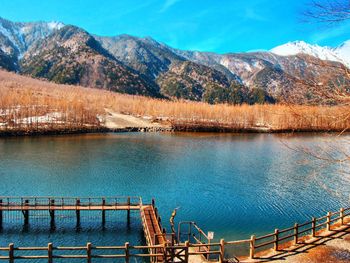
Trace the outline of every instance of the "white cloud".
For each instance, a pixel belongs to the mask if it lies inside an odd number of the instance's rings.
[[[258,13],[257,12],[255,9],[251,8],[247,8],[244,13],[244,18],[249,19],[247,20],[264,21],[268,21],[268,19],[262,15]]]
[[[161,13],[166,11],[170,8],[177,3],[181,1],[182,0],[166,0],[164,4],[160,10],[158,11]]]

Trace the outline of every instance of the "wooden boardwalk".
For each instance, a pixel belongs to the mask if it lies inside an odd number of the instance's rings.
[[[139,205],[102,205],[92,204],[87,206],[81,205],[66,205],[62,206],[48,205],[24,205],[4,206],[0,206],[0,210],[3,211],[41,211],[60,210],[60,211],[64,210],[68,211],[85,210],[106,211],[111,210],[109,211],[122,210],[126,211],[131,210],[140,210],[141,206]]]
[[[77,226],[80,226],[80,211],[100,211],[103,225],[105,221],[106,211],[113,211],[123,210],[127,212],[127,219],[130,220],[130,211],[139,211],[147,245],[130,245],[127,241],[124,245],[116,246],[95,246],[91,243],[87,243],[86,246],[76,246],[72,247],[62,246],[54,246],[51,242],[44,247],[19,247],[12,243],[5,247],[0,247],[0,261],[5,260],[11,263],[18,259],[34,260],[41,259],[46,259],[51,263],[57,258],[64,259],[86,259],[88,263],[95,258],[111,260],[112,259],[125,259],[126,263],[138,258],[144,258],[153,263],[163,262],[168,263],[178,262],[189,263],[206,262],[206,257],[212,262],[216,259],[219,263],[228,262],[238,262],[237,258],[229,252],[234,246],[238,248],[243,245],[249,247],[249,260],[253,261],[259,258],[264,259],[260,251],[272,249],[277,253],[285,251],[288,247],[300,245],[310,238],[315,238],[324,228],[328,232],[336,232],[344,226],[350,226],[350,207],[342,208],[338,211],[330,212],[319,218],[315,218],[302,224],[296,224],[292,227],[281,230],[277,229],[272,233],[257,237],[253,235],[250,239],[230,241],[222,239],[218,242],[211,242],[203,230],[198,227],[195,222],[179,222],[177,243],[173,235],[167,235],[161,224],[161,220],[154,202],[150,204],[143,204],[142,199],[137,197],[66,198],[58,197],[0,197],[0,227],[2,227],[4,216],[18,211],[23,214],[24,224],[29,224],[30,215],[36,217],[35,210],[48,212],[54,227],[55,211],[75,211]],[[9,220],[21,218],[17,216],[9,216]],[[73,252],[69,253],[63,252],[68,250]],[[242,260],[248,260],[246,255]],[[182,224],[184,228],[184,233],[181,229]],[[30,253],[23,255],[24,251]],[[148,249],[148,253],[143,252]],[[39,215],[44,214],[40,211]]]
[[[156,211],[154,206],[150,205],[146,205],[141,207],[141,218],[146,239],[148,245],[150,246],[162,244],[165,244],[167,241],[163,232],[160,222],[159,217]]]
[[[30,213],[37,211],[48,211],[51,219],[52,225],[55,221],[55,211],[75,211],[77,227],[80,225],[81,211],[101,211],[101,221],[104,227],[106,220],[106,211],[127,211],[127,220],[130,221],[130,211],[135,210],[140,210],[142,206],[142,199],[139,197],[122,197],[94,198],[46,197],[24,197],[20,198],[16,197],[0,197],[0,227],[2,227],[3,219],[5,213],[20,211],[23,213],[24,221],[25,226],[29,224]]]
[[[14,211],[22,211],[25,223],[29,223],[29,216],[31,211],[49,211],[52,220],[55,220],[55,211],[76,211],[77,222],[80,222],[80,211],[102,211],[102,222],[105,222],[105,211],[127,211],[129,220],[131,210],[140,211],[142,223],[146,240],[148,246],[158,245],[162,245],[166,243],[166,239],[161,225],[158,213],[153,200],[151,205],[143,205],[141,197],[130,197],[86,198],[80,198],[44,197],[24,197],[20,198],[14,197],[0,197],[0,218],[1,224],[4,213]]]
[[[141,207],[140,212],[143,229],[147,245],[150,247],[149,252],[150,254],[159,255],[151,258],[150,262],[164,262],[165,247],[168,243],[165,232],[161,225],[161,220],[153,201],[152,200],[152,205],[145,205]],[[154,247],[160,245],[162,246],[160,248]]]

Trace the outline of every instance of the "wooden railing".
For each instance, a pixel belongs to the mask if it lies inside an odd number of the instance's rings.
[[[255,256],[256,249],[265,250],[271,248],[278,252],[280,246],[291,241],[291,245],[296,245],[302,238],[309,237],[316,237],[317,232],[323,230],[331,231],[334,224],[337,223],[340,225],[344,225],[344,218],[350,215],[350,208],[342,208],[336,212],[329,212],[324,216],[319,218],[315,218],[302,224],[295,223],[292,227],[281,230],[277,229],[272,233],[262,236],[256,237],[254,234],[249,241],[250,245],[250,258],[254,258]]]
[[[149,245],[155,240],[153,240],[146,246],[131,246],[128,242],[121,246],[94,246],[88,242],[86,246],[78,247],[69,247],[55,246],[51,243],[44,247],[17,247],[12,243],[7,247],[0,247],[0,260],[7,260],[12,263],[16,260],[23,259],[47,259],[49,263],[55,258],[72,259],[86,259],[88,263],[95,258],[124,259],[127,263],[132,258],[144,258],[148,259],[152,262],[162,260],[162,262],[173,262],[174,258],[179,262],[188,262],[188,257],[198,255],[204,256],[222,263],[228,258],[239,261],[234,256],[224,255],[233,246],[249,245],[249,258],[255,258],[257,254],[257,250],[266,250],[272,248],[277,252],[283,246],[285,247],[295,245],[302,241],[307,237],[316,237],[321,230],[333,230],[334,225],[341,226],[345,224],[345,218],[350,216],[350,208],[343,208],[336,212],[328,212],[325,216],[318,218],[314,218],[310,221],[281,230],[277,229],[272,233],[262,236],[256,237],[254,234],[250,239],[234,241],[226,241],[222,239],[218,242],[210,242],[207,235],[193,222],[189,222],[189,227],[188,239],[183,243],[179,234],[179,243],[169,242],[163,242],[163,244],[157,244]],[[55,205],[65,206],[66,204],[74,205],[77,198],[34,198],[26,197],[22,198],[0,197],[2,207],[17,205],[30,206],[40,206],[50,204],[55,199]],[[81,206],[92,206],[99,204],[103,201],[105,205],[138,205],[142,208],[142,200],[138,197],[133,198],[127,197],[116,197],[114,198],[79,198]],[[157,220],[161,229],[159,215],[156,211]],[[150,234],[145,233],[147,239],[152,239]],[[25,251],[31,252],[29,255],[24,255]],[[191,237],[194,242],[190,242]],[[42,255],[38,255],[40,251]],[[67,253],[69,250],[71,254]],[[154,203],[152,204],[155,209]]]
[[[12,207],[27,207],[35,209],[37,207],[41,207],[45,206],[49,207],[53,207],[57,209],[68,207],[78,206],[87,208],[96,206],[105,207],[131,206],[142,206],[142,201],[141,197],[131,196],[104,197],[93,198],[87,197],[16,197],[0,196],[0,209],[6,210],[6,208],[10,209]]]
[[[55,247],[52,243],[48,243],[47,247],[17,247],[12,243],[7,247],[1,247],[0,250],[2,252],[7,251],[8,255],[6,256],[0,256],[0,260],[8,260],[9,263],[13,263],[15,260],[24,259],[28,260],[35,259],[47,259],[49,263],[53,263],[53,259],[86,259],[88,263],[91,263],[92,259],[96,258],[115,259],[125,259],[125,262],[129,262],[131,258],[148,258],[160,256],[163,256],[163,253],[156,254],[142,253],[138,253],[138,251],[142,251],[151,247],[149,246],[130,246],[128,242],[123,246],[94,246],[88,242],[86,246],[78,247]],[[30,251],[31,253],[41,251],[41,255],[17,255],[15,254],[20,251]],[[95,253],[95,251],[104,251],[115,252],[107,254]],[[163,248],[163,246],[152,246],[152,248],[159,248]],[[42,251],[46,251],[48,253],[46,255],[42,255]],[[71,254],[67,254],[67,251],[74,252]],[[61,254],[58,252],[65,252],[66,254]],[[82,252],[86,252],[83,255]]]
[[[195,254],[200,254],[207,257],[213,255],[217,256],[217,260],[222,263],[225,259],[225,251],[232,246],[240,246],[245,245],[249,246],[249,256],[251,259],[255,258],[257,249],[261,250],[265,250],[272,248],[276,251],[278,251],[280,246],[289,244],[289,246],[298,244],[304,237],[316,237],[318,231],[324,230],[331,231],[333,226],[337,223],[340,226],[344,225],[344,219],[350,216],[350,208],[341,208],[338,212],[328,212],[325,216],[318,218],[312,218],[312,220],[301,224],[296,223],[292,227],[281,230],[277,229],[272,233],[262,236],[257,237],[253,234],[250,239],[233,241],[226,241],[222,238],[219,243],[210,243],[205,233],[193,222],[184,222],[190,224],[189,231],[182,235],[188,236],[189,241],[191,236],[194,240],[195,244],[190,244],[190,248],[197,248]],[[240,261],[233,254],[228,257],[232,260]],[[195,229],[199,234],[199,239],[195,234],[192,229]],[[202,252],[199,248],[203,248]]]

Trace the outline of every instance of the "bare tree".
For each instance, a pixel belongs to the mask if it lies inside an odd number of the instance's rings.
[[[321,141],[315,145],[292,144],[283,142],[287,147],[299,153],[303,154],[305,158],[304,162],[307,163],[311,161],[317,164],[315,170],[310,175],[310,179],[332,195],[341,196],[342,192],[337,189],[332,189],[332,186],[327,184],[321,175],[331,167],[336,167],[334,172],[348,178],[350,174],[350,141],[349,136],[340,136],[349,131],[350,127],[346,126],[342,132],[335,134],[329,134]],[[334,67],[340,68],[339,71],[344,73],[337,79],[328,79],[324,76],[324,81],[306,83],[315,98],[333,102],[343,108],[334,120],[334,125],[341,123],[347,123],[350,118],[350,69],[344,65],[335,62]],[[340,23],[350,20],[350,0],[311,0],[303,13],[303,18],[304,22],[322,23],[328,26],[335,26]],[[290,102],[291,108],[295,106]],[[303,117],[307,119],[308,115]]]
[[[305,20],[309,22],[318,22],[332,24],[338,23],[346,20],[350,19],[350,0],[312,0],[307,9],[304,13]]]

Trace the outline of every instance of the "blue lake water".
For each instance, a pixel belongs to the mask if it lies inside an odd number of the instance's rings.
[[[206,231],[210,230],[215,231],[215,239],[222,238],[226,240],[247,239],[252,234],[260,235],[271,232],[276,228],[288,227],[295,223],[309,220],[311,216],[322,216],[329,210],[337,210],[343,206],[349,206],[350,178],[343,170],[348,170],[348,166],[332,165],[322,166],[323,162],[311,160],[309,156],[290,149],[300,145],[313,149],[318,145],[326,145],[327,141],[341,148],[350,146],[342,142],[350,136],[336,137],[311,134],[302,134],[290,136],[271,134],[181,134],[126,133],[124,134],[108,134],[14,138],[0,138],[0,196],[116,196],[125,195],[142,196],[144,202],[150,202],[151,198],[155,198],[165,226],[169,227],[168,223],[171,212],[176,207],[180,207],[175,221],[193,220]],[[125,213],[120,212],[108,214],[106,229],[102,230],[99,216],[89,215],[82,219],[82,227],[78,232],[74,224],[74,215],[67,215],[56,221],[56,231],[50,230],[47,216],[32,221],[28,229],[23,227],[21,214],[14,215],[14,219],[4,223],[4,227],[0,235],[0,246],[6,245],[10,242],[23,245],[46,245],[48,241],[66,245],[85,245],[88,240],[98,245],[119,244],[129,241],[133,244],[143,243],[141,226],[138,213],[132,213],[131,224],[127,226]]]

